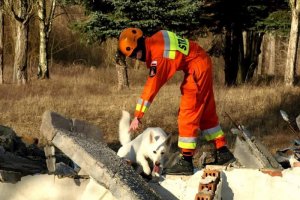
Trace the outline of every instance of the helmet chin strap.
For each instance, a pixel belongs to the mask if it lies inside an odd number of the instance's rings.
[[[135,59],[137,59],[143,62],[145,62],[146,58],[146,54],[145,41],[144,37],[142,37],[138,39],[138,43],[137,46],[129,57]],[[140,52],[141,54],[141,56],[137,56]]]
[[[146,38],[142,37],[138,39],[138,44],[137,48],[138,50],[142,50],[142,55],[140,59],[139,60],[143,62],[147,61],[146,60],[146,50],[145,43],[145,39]]]

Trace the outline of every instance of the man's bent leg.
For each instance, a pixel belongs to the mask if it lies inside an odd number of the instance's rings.
[[[190,86],[188,92],[183,89],[182,94],[178,116],[178,127],[179,131],[178,146],[180,148],[181,154],[179,161],[172,167],[165,170],[165,174],[189,175],[193,174],[194,168],[192,160],[196,147],[199,129],[199,123],[203,110],[203,106],[197,106],[197,99],[196,97],[197,87],[195,87],[195,83],[192,76],[188,76],[190,77],[186,77],[185,87]]]
[[[200,122],[200,126],[202,130],[201,134],[204,136],[207,141],[213,141],[214,145],[216,149],[216,159],[215,164],[220,165],[226,164],[234,161],[235,159],[232,153],[229,151],[224,133],[220,125],[219,126],[218,118],[216,113],[215,104],[213,93],[211,93],[207,100],[207,105],[204,110],[202,119]]]

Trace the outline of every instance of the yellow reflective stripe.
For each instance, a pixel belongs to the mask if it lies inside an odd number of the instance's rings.
[[[212,133],[205,135],[205,139],[208,141],[213,140],[224,135],[223,131],[221,130],[218,131],[214,133]]]
[[[136,110],[139,111],[141,110],[141,104],[136,104]]]
[[[146,112],[148,108],[149,107],[143,106],[142,110],[140,111],[145,112]]]
[[[142,106],[141,104],[137,104],[136,107],[136,111],[142,112],[146,112],[147,111],[148,107],[144,105]]]
[[[180,37],[175,34],[176,33],[170,32],[168,30],[168,34],[170,39],[170,50],[177,50],[184,54],[184,55],[188,55],[189,51],[189,41],[186,39]]]
[[[171,59],[175,59],[176,51],[170,51],[169,54],[169,58]]]
[[[178,141],[178,146],[179,148],[190,149],[196,149],[196,142],[190,142],[190,143]]]
[[[144,100],[140,98],[139,98],[137,103],[136,106],[136,111],[140,112],[144,112],[143,113],[147,111],[147,110],[150,106],[151,103],[148,101]]]
[[[170,46],[169,50],[176,50],[177,44],[176,40],[177,40],[176,36],[173,32],[167,31],[170,41]]]
[[[169,31],[162,31],[162,32],[164,39],[164,57],[172,59],[175,59],[176,53],[177,50],[185,55],[188,55],[189,51],[189,41],[186,39],[179,37],[174,33]]]

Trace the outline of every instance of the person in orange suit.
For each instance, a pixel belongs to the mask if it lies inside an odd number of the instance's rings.
[[[177,71],[183,71],[185,75],[180,88],[182,96],[181,97],[178,115],[178,128],[179,132],[178,143],[181,152],[181,156],[178,162],[173,166],[164,170],[165,174],[192,175],[194,170],[192,159],[196,148],[196,143],[199,131],[200,131],[207,141],[213,141],[216,148],[216,164],[224,164],[234,160],[234,156],[227,148],[224,134],[219,124],[215,103],[213,90],[212,69],[212,63],[210,58],[207,54],[196,42],[180,37],[174,33],[166,30],[159,31],[150,37],[145,36],[140,28],[126,28],[121,33],[119,37],[119,49],[125,56],[134,58],[145,62],[149,71],[149,75],[141,95],[137,102],[135,112],[135,116],[130,125],[130,130],[133,131],[138,128],[142,118],[150,106],[159,90]]]

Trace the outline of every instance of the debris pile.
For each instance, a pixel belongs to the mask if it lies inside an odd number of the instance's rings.
[[[233,199],[242,200],[269,199],[283,199],[287,197],[297,200],[300,195],[300,171],[298,155],[299,145],[296,141],[289,156],[290,168],[284,170],[281,163],[270,154],[262,144],[258,141],[241,125],[234,148],[234,153],[240,165],[236,166],[213,166],[205,165],[205,170],[196,169],[195,174],[191,176],[169,176],[162,177],[156,182],[147,182],[120,158],[102,141],[101,133],[97,127],[76,119],[68,119],[54,112],[46,111],[43,116],[41,128],[41,132],[47,140],[47,145],[43,148],[38,147],[37,141],[31,145],[26,144],[8,127],[0,126],[0,199],[23,200],[44,200],[48,199],[55,200],[69,198],[76,200],[92,200],[101,198],[112,199],[158,199],[181,200],[185,199],[206,200]],[[174,158],[170,155],[168,163],[175,161],[177,157],[174,153]],[[35,197],[29,191],[35,191]],[[61,187],[69,189],[61,191]],[[55,181],[56,177],[63,178]],[[200,159],[205,161],[205,156]]]
[[[300,162],[300,115],[294,120],[291,120],[286,112],[280,109],[280,113],[284,121],[287,123],[288,127],[292,134],[294,134],[295,138],[292,143],[291,146],[281,149],[277,150],[276,154],[275,155],[275,159],[280,163],[282,167],[286,169],[292,167],[291,163],[295,163]]]

